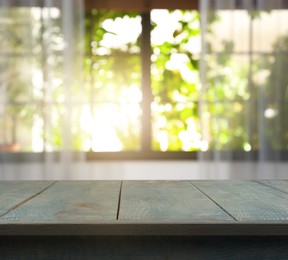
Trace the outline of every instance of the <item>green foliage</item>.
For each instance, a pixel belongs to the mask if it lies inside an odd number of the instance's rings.
[[[200,87],[199,66],[200,50],[194,50],[193,42],[200,38],[200,17],[197,11],[169,11],[169,15],[177,18],[176,25],[171,34],[163,43],[154,43],[152,38],[151,76],[153,100],[151,105],[152,111],[152,150],[160,151],[194,151],[200,149],[201,133],[208,143],[209,149],[228,150],[258,149],[262,147],[279,150],[288,148],[288,122],[286,118],[288,111],[288,75],[286,71],[288,64],[288,36],[280,37],[275,43],[271,55],[250,56],[250,60],[242,60],[235,53],[235,47],[232,41],[223,40],[216,50],[214,39],[217,38],[216,24],[221,21],[221,17],[214,12],[208,13],[207,42],[207,52],[204,57],[206,66],[205,83]],[[54,26],[49,32],[49,37],[41,39],[41,27],[35,35],[35,44],[34,53],[37,59],[12,59],[0,58],[0,82],[6,82],[5,88],[6,98],[12,105],[5,107],[5,116],[1,118],[1,141],[5,143],[7,134],[2,131],[12,132],[16,124],[25,133],[31,130],[36,118],[45,122],[41,136],[49,149],[58,151],[63,149],[64,124],[71,126],[71,140],[73,149],[79,151],[92,148],[93,130],[101,124],[106,124],[113,129],[124,150],[141,150],[141,78],[140,33],[134,41],[129,41],[117,46],[113,44],[113,37],[118,37],[116,32],[107,26],[107,22],[121,23],[122,19],[140,18],[137,12],[119,12],[94,10],[86,13],[83,75],[76,70],[81,66],[71,66],[75,74],[69,90],[65,89],[63,50],[52,44],[52,51],[49,57],[49,78],[45,78],[45,54],[41,53],[43,45],[54,43],[53,39],[62,39],[59,17],[50,21]],[[19,25],[0,30],[1,49],[21,53],[27,49],[27,44],[22,36],[28,28]],[[45,87],[31,89],[30,74],[23,69],[30,65],[34,68],[42,69]],[[27,15],[23,10],[9,15],[20,20]],[[159,29],[161,25],[152,20],[152,34]],[[65,102],[72,103],[73,111],[65,111]],[[261,73],[268,74],[263,82],[256,79]],[[261,12],[254,12],[251,17],[255,20],[262,16]],[[33,99],[38,105],[26,105]],[[259,125],[264,125],[264,130],[259,134]],[[83,77],[83,84],[75,79]],[[80,42],[77,51],[82,51]],[[104,42],[110,37],[110,44]],[[76,54],[80,64],[81,56]],[[17,139],[14,132],[12,139]],[[101,123],[101,117],[106,119]],[[71,118],[66,116],[71,113]]]
[[[199,140],[198,100],[199,96],[199,75],[198,71],[199,57],[186,46],[193,37],[199,37],[200,33],[199,20],[199,13],[192,11],[181,11],[181,16],[178,20],[178,25],[173,34],[173,40],[167,41],[160,45],[152,45],[153,54],[152,75],[152,88],[154,99],[153,132],[152,146],[153,150],[160,150],[179,151],[183,150],[188,151],[198,149],[199,144],[195,145]],[[154,23],[153,30],[156,30],[158,25]],[[163,123],[159,125],[158,121],[162,119]],[[172,14],[179,11],[171,11],[170,14]],[[192,75],[194,79],[188,78]],[[174,67],[168,64],[174,64]],[[177,63],[177,56],[178,58],[178,66]]]
[[[87,99],[92,107],[92,118],[101,112],[101,109],[106,109],[112,104],[117,105],[117,110],[110,111],[108,116],[111,116],[109,126],[113,128],[122,145],[122,150],[140,150],[140,112],[139,114],[135,105],[141,101],[133,101],[132,92],[140,92],[141,71],[140,50],[140,42],[138,38],[135,43],[129,42],[124,45],[116,47],[109,47],[102,42],[106,37],[117,36],[115,32],[111,31],[104,26],[106,21],[115,22],[121,22],[122,19],[139,17],[139,14],[134,12],[126,12],[104,11],[95,10],[86,15],[86,22],[85,77],[85,84],[87,87]],[[130,106],[134,110],[128,110]]]

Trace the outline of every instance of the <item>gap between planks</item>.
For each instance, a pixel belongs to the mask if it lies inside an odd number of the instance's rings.
[[[5,212],[1,214],[0,213],[0,218],[6,215],[12,211],[16,209],[27,202],[39,195],[48,189],[56,183],[58,181],[55,181],[53,182],[49,185],[40,191],[31,196],[12,207]]]
[[[261,179],[260,181],[258,180],[251,180],[261,185],[271,188],[284,193],[287,194],[288,194],[288,192],[287,192],[276,187],[270,185],[266,183],[261,182]]]
[[[215,204],[220,208],[227,214],[235,221],[237,222],[238,220],[229,212],[218,203],[207,194],[195,184],[193,182],[189,181],[188,182],[203,194]]]
[[[121,181],[120,186],[119,195],[118,200],[118,204],[117,211],[116,220],[119,220],[120,211],[121,203],[122,191],[123,181]]]

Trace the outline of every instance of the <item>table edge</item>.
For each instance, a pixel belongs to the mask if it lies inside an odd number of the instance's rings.
[[[230,223],[224,222],[213,223],[167,222],[136,222],[114,221],[115,222],[89,223],[62,222],[45,222],[29,223],[21,222],[13,223],[9,222],[5,223],[0,223],[0,236],[85,236],[288,236],[288,221],[278,222],[266,222],[258,223],[248,222],[250,223],[242,222]]]

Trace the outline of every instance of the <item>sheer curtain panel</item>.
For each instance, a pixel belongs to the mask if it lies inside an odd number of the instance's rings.
[[[287,72],[288,58],[288,18],[287,1],[258,0],[254,1],[246,0],[201,0],[202,52],[200,71],[202,83],[199,116],[201,120],[202,146],[199,155],[203,172],[210,173],[217,171],[217,177],[228,171],[232,175],[245,176],[251,178],[277,177],[287,158],[288,138],[288,76]]]

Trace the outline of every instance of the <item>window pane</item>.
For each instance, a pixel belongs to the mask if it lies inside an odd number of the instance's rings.
[[[31,44],[31,40],[33,32],[33,16],[30,8],[5,8],[1,7],[0,10],[0,96],[0,150],[7,152],[32,151],[33,147],[33,122],[38,110],[36,105],[31,102],[33,95],[32,87],[33,55],[33,49]]]
[[[86,37],[88,42],[86,43],[85,68],[85,84],[87,88],[88,99],[91,113],[90,132],[91,139],[90,148],[94,151],[115,151],[136,150],[140,150],[141,134],[141,111],[140,104],[142,100],[141,85],[141,65],[140,52],[141,18],[139,14],[131,12],[125,12],[103,11],[93,10],[87,18]]]
[[[113,56],[107,56],[95,57],[93,64],[93,69],[92,73],[93,81],[91,88],[92,93],[93,101],[104,102],[140,102],[142,98],[141,95],[140,83],[141,77],[140,71],[141,67],[140,66],[141,62],[140,59],[139,54],[124,54],[123,55]]]
[[[101,104],[94,104],[93,114],[91,120],[91,124],[92,132],[91,130],[92,148],[93,151],[103,151],[107,152],[110,151],[135,151],[140,150],[141,121],[141,112],[140,105],[136,103],[127,104],[119,103],[105,103]]]
[[[151,35],[152,48],[153,52],[152,57],[152,66],[151,70],[152,78],[152,89],[154,98],[152,106],[152,130],[153,134],[152,145],[152,150],[171,151],[191,151],[199,148],[199,129],[198,110],[199,86],[199,77],[198,68],[200,48],[200,31],[199,14],[195,11],[183,11],[177,10],[173,11],[163,10],[153,10],[151,14],[153,29]]]
[[[197,114],[198,104],[191,102],[179,103],[181,102],[170,104],[172,103],[157,103],[155,101],[152,105],[153,127],[153,141],[152,146],[153,150],[168,151],[189,151],[198,150],[200,143],[199,122]]]
[[[206,64],[205,82],[203,86],[201,101],[208,102],[221,102],[237,100],[248,100],[251,93],[249,78],[251,72],[250,67],[253,62],[251,57],[247,54],[236,54],[233,52],[226,52],[224,49],[221,53],[217,53],[205,55],[204,59]]]
[[[201,118],[203,139],[205,143],[203,150],[211,149],[218,150],[241,150],[248,151],[252,150],[268,152],[287,149],[287,138],[288,128],[286,118],[287,112],[287,86],[288,80],[286,71],[287,65],[287,32],[287,10],[257,10],[246,10],[234,9],[234,11],[219,7],[218,12],[210,12],[204,37],[206,48],[204,55],[203,76],[201,99]],[[271,2],[271,7],[276,6]]]
[[[25,35],[31,35],[33,17],[32,17],[30,8],[6,8],[0,7],[0,18],[1,16],[0,22],[1,26],[0,35],[0,52],[5,55],[10,55],[17,56],[18,54],[23,55],[24,53],[27,55],[31,54],[31,42],[28,37],[22,37]]]
[[[273,46],[275,46],[275,43],[280,36],[287,37],[288,27],[288,10],[271,10],[266,12],[265,11],[259,12],[257,16],[253,19],[253,40],[252,38],[253,45],[253,49],[255,52],[270,53],[274,51]],[[269,35],[269,37],[266,36]]]
[[[5,151],[9,151],[10,147],[14,147],[11,151],[19,152],[20,151],[29,151],[29,152],[33,150],[33,142],[40,136],[36,136],[38,132],[36,128],[35,120],[38,116],[39,107],[29,104],[14,104],[12,105],[6,105],[5,108],[1,107],[0,114],[1,118],[0,123],[0,150]],[[2,150],[1,147],[5,147]],[[6,150],[5,145],[7,148]]]
[[[231,10],[220,10],[216,13],[210,13],[209,22],[209,32],[206,36],[207,52],[222,52],[223,46],[227,46],[227,48],[232,48],[234,52],[243,53],[249,52],[250,48],[250,30],[251,18],[247,10],[241,10],[237,9]],[[209,34],[211,31],[216,35]]]
[[[201,144],[201,149],[204,151],[211,149],[229,151],[234,150],[249,151],[256,148],[257,140],[251,140],[248,135],[249,131],[253,127],[257,127],[257,115],[247,108],[246,101],[236,101],[206,102],[202,104],[202,130],[203,140]],[[247,118],[248,112],[255,116]],[[253,126],[249,124],[253,122]]]

